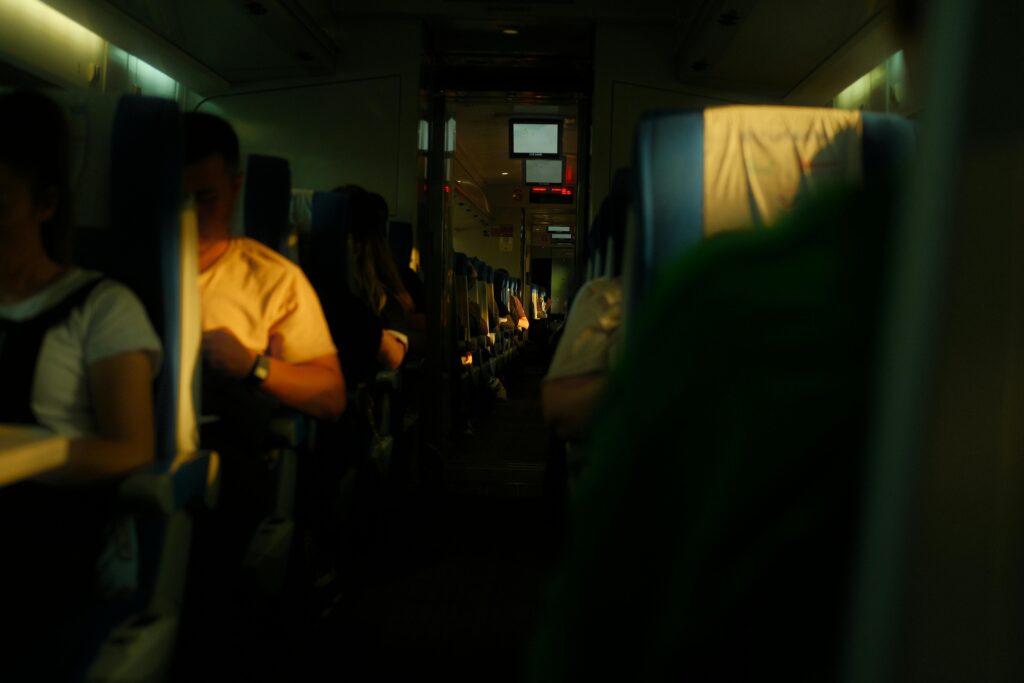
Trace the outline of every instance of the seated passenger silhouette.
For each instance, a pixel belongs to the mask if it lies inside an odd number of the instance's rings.
[[[408,319],[414,311],[413,299],[406,290],[391,252],[386,233],[388,216],[388,208],[385,200],[379,194],[357,191],[351,194],[352,210],[351,242],[353,251],[354,285],[356,297],[380,318],[383,330],[378,358],[379,363],[387,369],[396,369],[402,364],[409,346],[409,330]]]
[[[515,320],[517,329],[529,329],[529,320],[526,314],[525,309],[519,297],[515,294],[510,294],[510,308],[511,317]]]
[[[0,422],[40,426],[70,438],[67,464],[37,480],[0,489],[0,514],[4,519],[3,619],[21,635],[5,644],[5,657],[0,669],[25,664],[31,667],[33,681],[59,676],[58,667],[75,665],[75,618],[111,577],[104,562],[116,534],[135,535],[131,524],[112,517],[116,478],[152,461],[154,454],[152,382],[161,360],[161,345],[140,301],[129,289],[94,272],[71,266],[68,129],[61,108],[42,94],[22,90],[0,96]],[[15,675],[8,680],[29,680]]]
[[[301,270],[287,259],[254,240],[231,235],[231,221],[242,185],[238,139],[230,125],[224,120],[206,113],[185,114],[185,190],[195,196],[200,242],[200,285],[204,359],[220,375],[221,387],[249,385],[286,406],[315,417],[334,418],[344,410],[346,401],[345,384],[335,348],[317,295]],[[218,408],[232,410],[225,400]]]
[[[544,417],[558,436],[571,442],[585,440],[590,433],[593,415],[604,393],[612,360],[620,340],[622,312],[622,285],[620,279],[596,278],[585,283],[578,293],[555,350],[551,365],[543,381],[541,394]]]

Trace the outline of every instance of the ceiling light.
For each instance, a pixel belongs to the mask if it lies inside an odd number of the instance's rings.
[[[519,32],[518,29],[512,28],[507,28],[502,30],[502,33],[506,35],[518,35]]]
[[[509,175],[509,172],[501,172],[501,175],[505,176]]]

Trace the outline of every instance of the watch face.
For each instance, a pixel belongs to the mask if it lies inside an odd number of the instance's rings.
[[[269,376],[269,359],[265,356],[261,356],[258,360],[253,370],[253,376],[258,380],[262,382]]]

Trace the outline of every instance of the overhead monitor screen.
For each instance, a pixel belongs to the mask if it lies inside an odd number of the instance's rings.
[[[561,120],[510,119],[509,126],[510,158],[539,158],[556,159],[561,155],[562,139],[562,124]]]
[[[524,184],[531,185],[562,184],[564,175],[564,159],[526,159],[524,162]]]

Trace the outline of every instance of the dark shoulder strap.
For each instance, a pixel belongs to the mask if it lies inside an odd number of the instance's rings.
[[[36,317],[35,322],[46,329],[50,328],[66,319],[70,314],[84,303],[92,292],[100,283],[105,281],[105,277],[99,276],[81,285],[67,295],[59,302]]]

